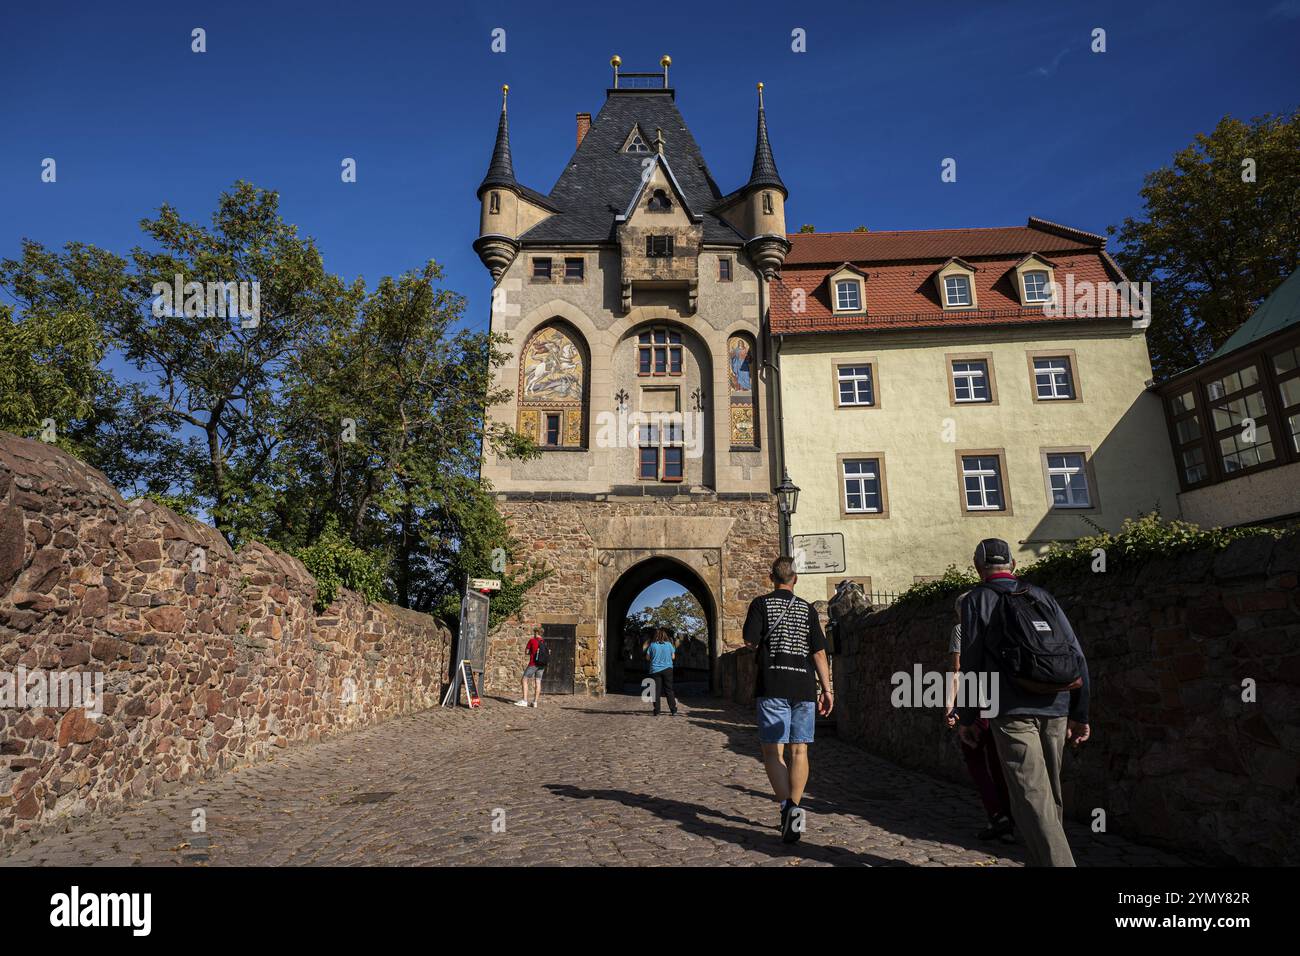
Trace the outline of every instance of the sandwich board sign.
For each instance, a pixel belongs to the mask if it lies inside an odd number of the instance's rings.
[[[481,707],[481,702],[475,680],[475,675],[469,660],[462,660],[460,678],[465,687],[469,708]]]

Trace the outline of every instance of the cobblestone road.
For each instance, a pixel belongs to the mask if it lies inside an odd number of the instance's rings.
[[[811,748],[812,778],[804,804],[809,812],[807,835],[793,848],[782,844],[748,709],[704,697],[686,700],[680,717],[653,717],[637,697],[549,698],[536,711],[491,698],[480,712],[433,710],[285,754],[267,763],[232,773],[13,851],[0,864],[121,865],[431,865],[464,864],[735,865],[1021,865],[1023,847],[981,844],[972,836],[984,822],[974,790],[902,770],[826,735]],[[1080,865],[1161,865],[1181,862],[1170,855],[1070,825],[1070,838]],[[206,812],[207,838],[191,833],[192,810]]]

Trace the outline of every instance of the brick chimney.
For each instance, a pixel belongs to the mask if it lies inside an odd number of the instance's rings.
[[[580,145],[590,128],[592,119],[591,114],[586,112],[581,112],[576,114],[576,131],[577,145]]]

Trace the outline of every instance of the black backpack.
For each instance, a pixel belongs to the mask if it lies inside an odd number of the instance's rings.
[[[1021,589],[1007,591],[991,588],[998,596],[990,617],[990,633],[986,645],[999,670],[1025,690],[1039,694],[1053,694],[1082,687],[1082,658],[1057,623],[1055,613],[1034,597],[1028,586]]]
[[[548,663],[549,659],[549,651],[546,640],[539,638],[539,643],[534,654],[534,665],[540,668],[544,668]]]

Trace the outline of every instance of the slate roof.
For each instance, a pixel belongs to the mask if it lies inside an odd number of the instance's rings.
[[[621,150],[634,124],[653,138],[655,129],[663,129],[665,155],[690,207],[703,215],[704,242],[740,245],[745,237],[708,210],[722,198],[697,144],[673,101],[671,90],[613,90],[547,198],[548,203],[561,211],[522,235],[521,242],[527,244],[612,241],[615,217],[623,213],[640,184],[642,153],[625,154]]]
[[[1124,278],[1104,249],[1105,238],[1032,218],[1025,227],[1011,227],[852,233],[794,234],[788,236],[792,247],[771,296],[771,328],[777,334],[1036,324],[1075,321],[1067,317],[1048,316],[1042,308],[1021,306],[1014,270],[1027,254],[1036,253],[1055,268],[1058,283],[1070,272],[1077,282],[1118,282]],[[944,311],[933,279],[938,270],[954,257],[975,268],[974,283],[979,309],[969,311]],[[826,279],[848,262],[865,272],[865,312],[834,314]]]
[[[768,135],[764,108],[759,108],[755,155],[750,178],[746,188],[750,189],[766,187],[773,187],[781,190],[783,196],[788,196],[788,192],[777,170],[772,152]]]
[[[507,111],[503,105],[499,121],[497,134],[488,170],[476,193],[480,197],[485,189],[495,186],[518,187],[513,168],[509,141]]]
[[[1270,294],[1253,314],[1210,357],[1207,361],[1219,358],[1253,343],[1285,328],[1300,325],[1300,270],[1296,270]]]

